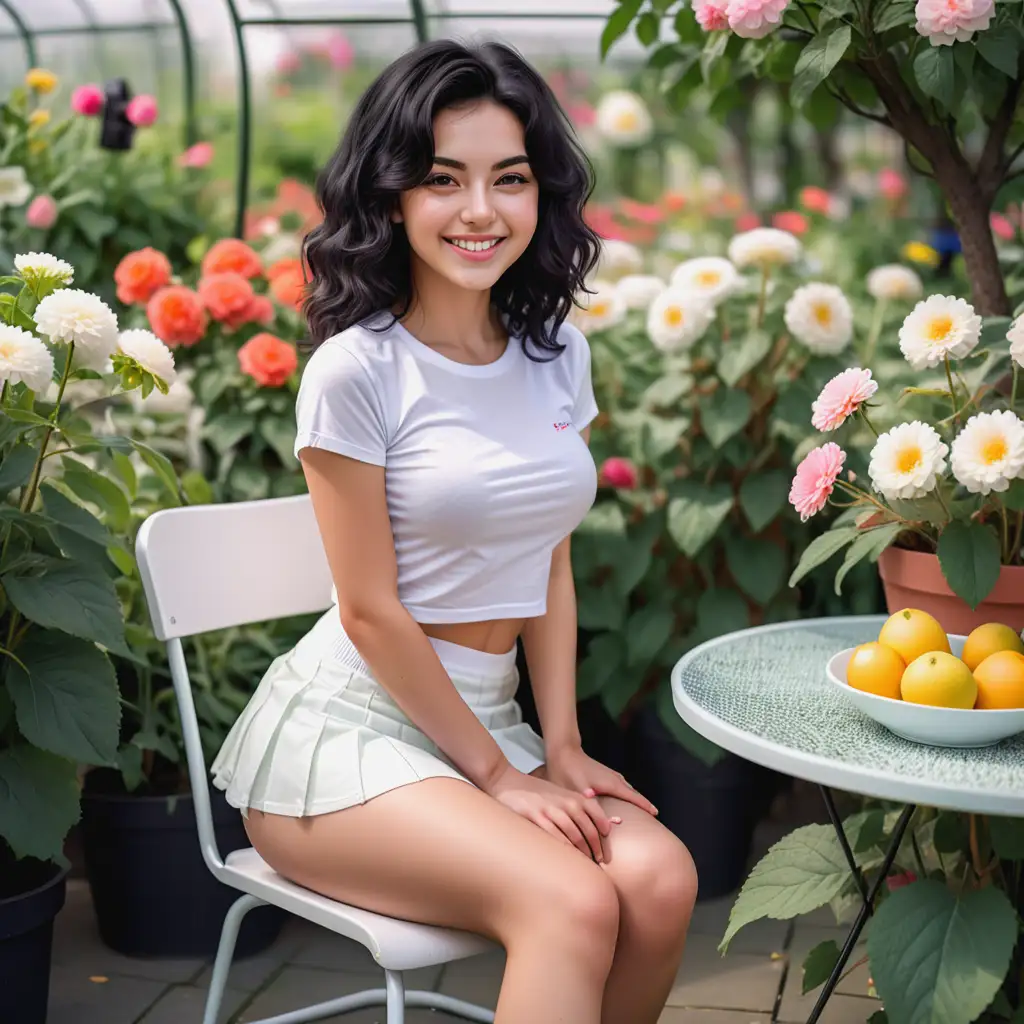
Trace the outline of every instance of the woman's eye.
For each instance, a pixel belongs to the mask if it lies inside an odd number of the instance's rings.
[[[427,185],[436,186],[443,186],[454,183],[454,179],[450,175],[444,174],[437,174],[429,177],[426,182]]]
[[[520,185],[528,183],[528,179],[523,175],[519,173],[512,172],[502,176],[498,181],[497,184],[502,185]]]

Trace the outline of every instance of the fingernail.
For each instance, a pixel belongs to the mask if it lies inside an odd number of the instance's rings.
[[[621,817],[615,817],[610,818],[610,819],[613,823],[621,823],[622,821]]]

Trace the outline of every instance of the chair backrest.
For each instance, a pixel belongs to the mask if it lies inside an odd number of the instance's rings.
[[[332,580],[308,494],[293,497],[160,510],[143,522],[136,539],[136,554],[154,632],[159,639],[166,641],[173,684],[180,716],[202,855],[211,871],[218,876],[224,864],[216,843],[210,805],[209,786],[192,692],[181,638],[228,627],[325,610],[332,604]]]

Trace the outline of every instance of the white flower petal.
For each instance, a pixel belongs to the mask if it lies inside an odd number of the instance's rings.
[[[35,310],[35,321],[40,332],[55,342],[75,343],[75,362],[79,365],[103,371],[117,347],[118,339],[117,316],[97,295],[76,289],[62,289],[42,299]]]
[[[714,317],[714,307],[705,299],[699,295],[670,286],[654,299],[648,311],[647,322],[648,335],[655,347],[663,351],[687,350],[706,332]]]
[[[849,302],[842,290],[834,285],[817,282],[812,282],[797,289],[786,304],[784,314],[785,323],[791,334],[814,354],[822,355],[837,354],[847,347],[853,336],[853,312]]]
[[[33,334],[18,327],[0,324],[0,382],[7,382],[12,385],[23,383],[34,392],[41,394],[46,392],[52,381],[54,370],[54,359],[46,345]]]
[[[932,295],[918,303],[905,320],[899,331],[899,343],[901,351],[914,370],[922,370],[938,366],[946,358],[964,358],[976,347],[980,339],[982,318],[976,314],[972,306],[963,299],[950,296]]]
[[[170,349],[148,329],[132,329],[121,333],[118,344],[121,352],[133,359],[143,368],[169,385],[175,380],[174,357]]]
[[[971,493],[987,495],[991,492],[1005,492],[1011,481],[1024,476],[1024,422],[1009,409],[977,414],[970,418],[952,443],[951,466],[955,478]]]
[[[761,269],[794,263],[801,255],[803,249],[800,241],[794,234],[775,228],[757,228],[734,236],[729,243],[728,256],[737,267],[755,266]]]
[[[880,436],[876,441],[871,453],[868,472],[875,490],[890,500],[920,498],[934,490],[939,476],[947,470],[945,458],[949,450],[933,427],[920,421],[898,425]]]
[[[671,286],[700,295],[708,301],[716,305],[736,292],[742,283],[742,279],[735,265],[730,260],[720,257],[711,256],[689,259],[678,265],[671,275]]]

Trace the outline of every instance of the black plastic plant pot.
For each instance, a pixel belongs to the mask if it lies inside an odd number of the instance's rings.
[[[216,951],[225,914],[241,893],[216,880],[203,862],[191,795],[141,796],[118,792],[101,780],[90,786],[94,773],[90,773],[82,801],[81,837],[84,860],[100,937],[107,946],[129,957],[207,957]],[[258,907],[245,917],[238,938],[236,957],[251,956],[268,947],[278,936],[286,915],[276,907]],[[221,855],[250,846],[239,811],[227,804],[219,790],[210,791],[216,837]]]
[[[53,929],[54,919],[64,904],[68,869],[52,864],[39,864],[31,889],[0,899],[0,1018],[6,1024],[46,1024],[47,1017]],[[20,875],[24,863],[19,861],[17,869]]]

